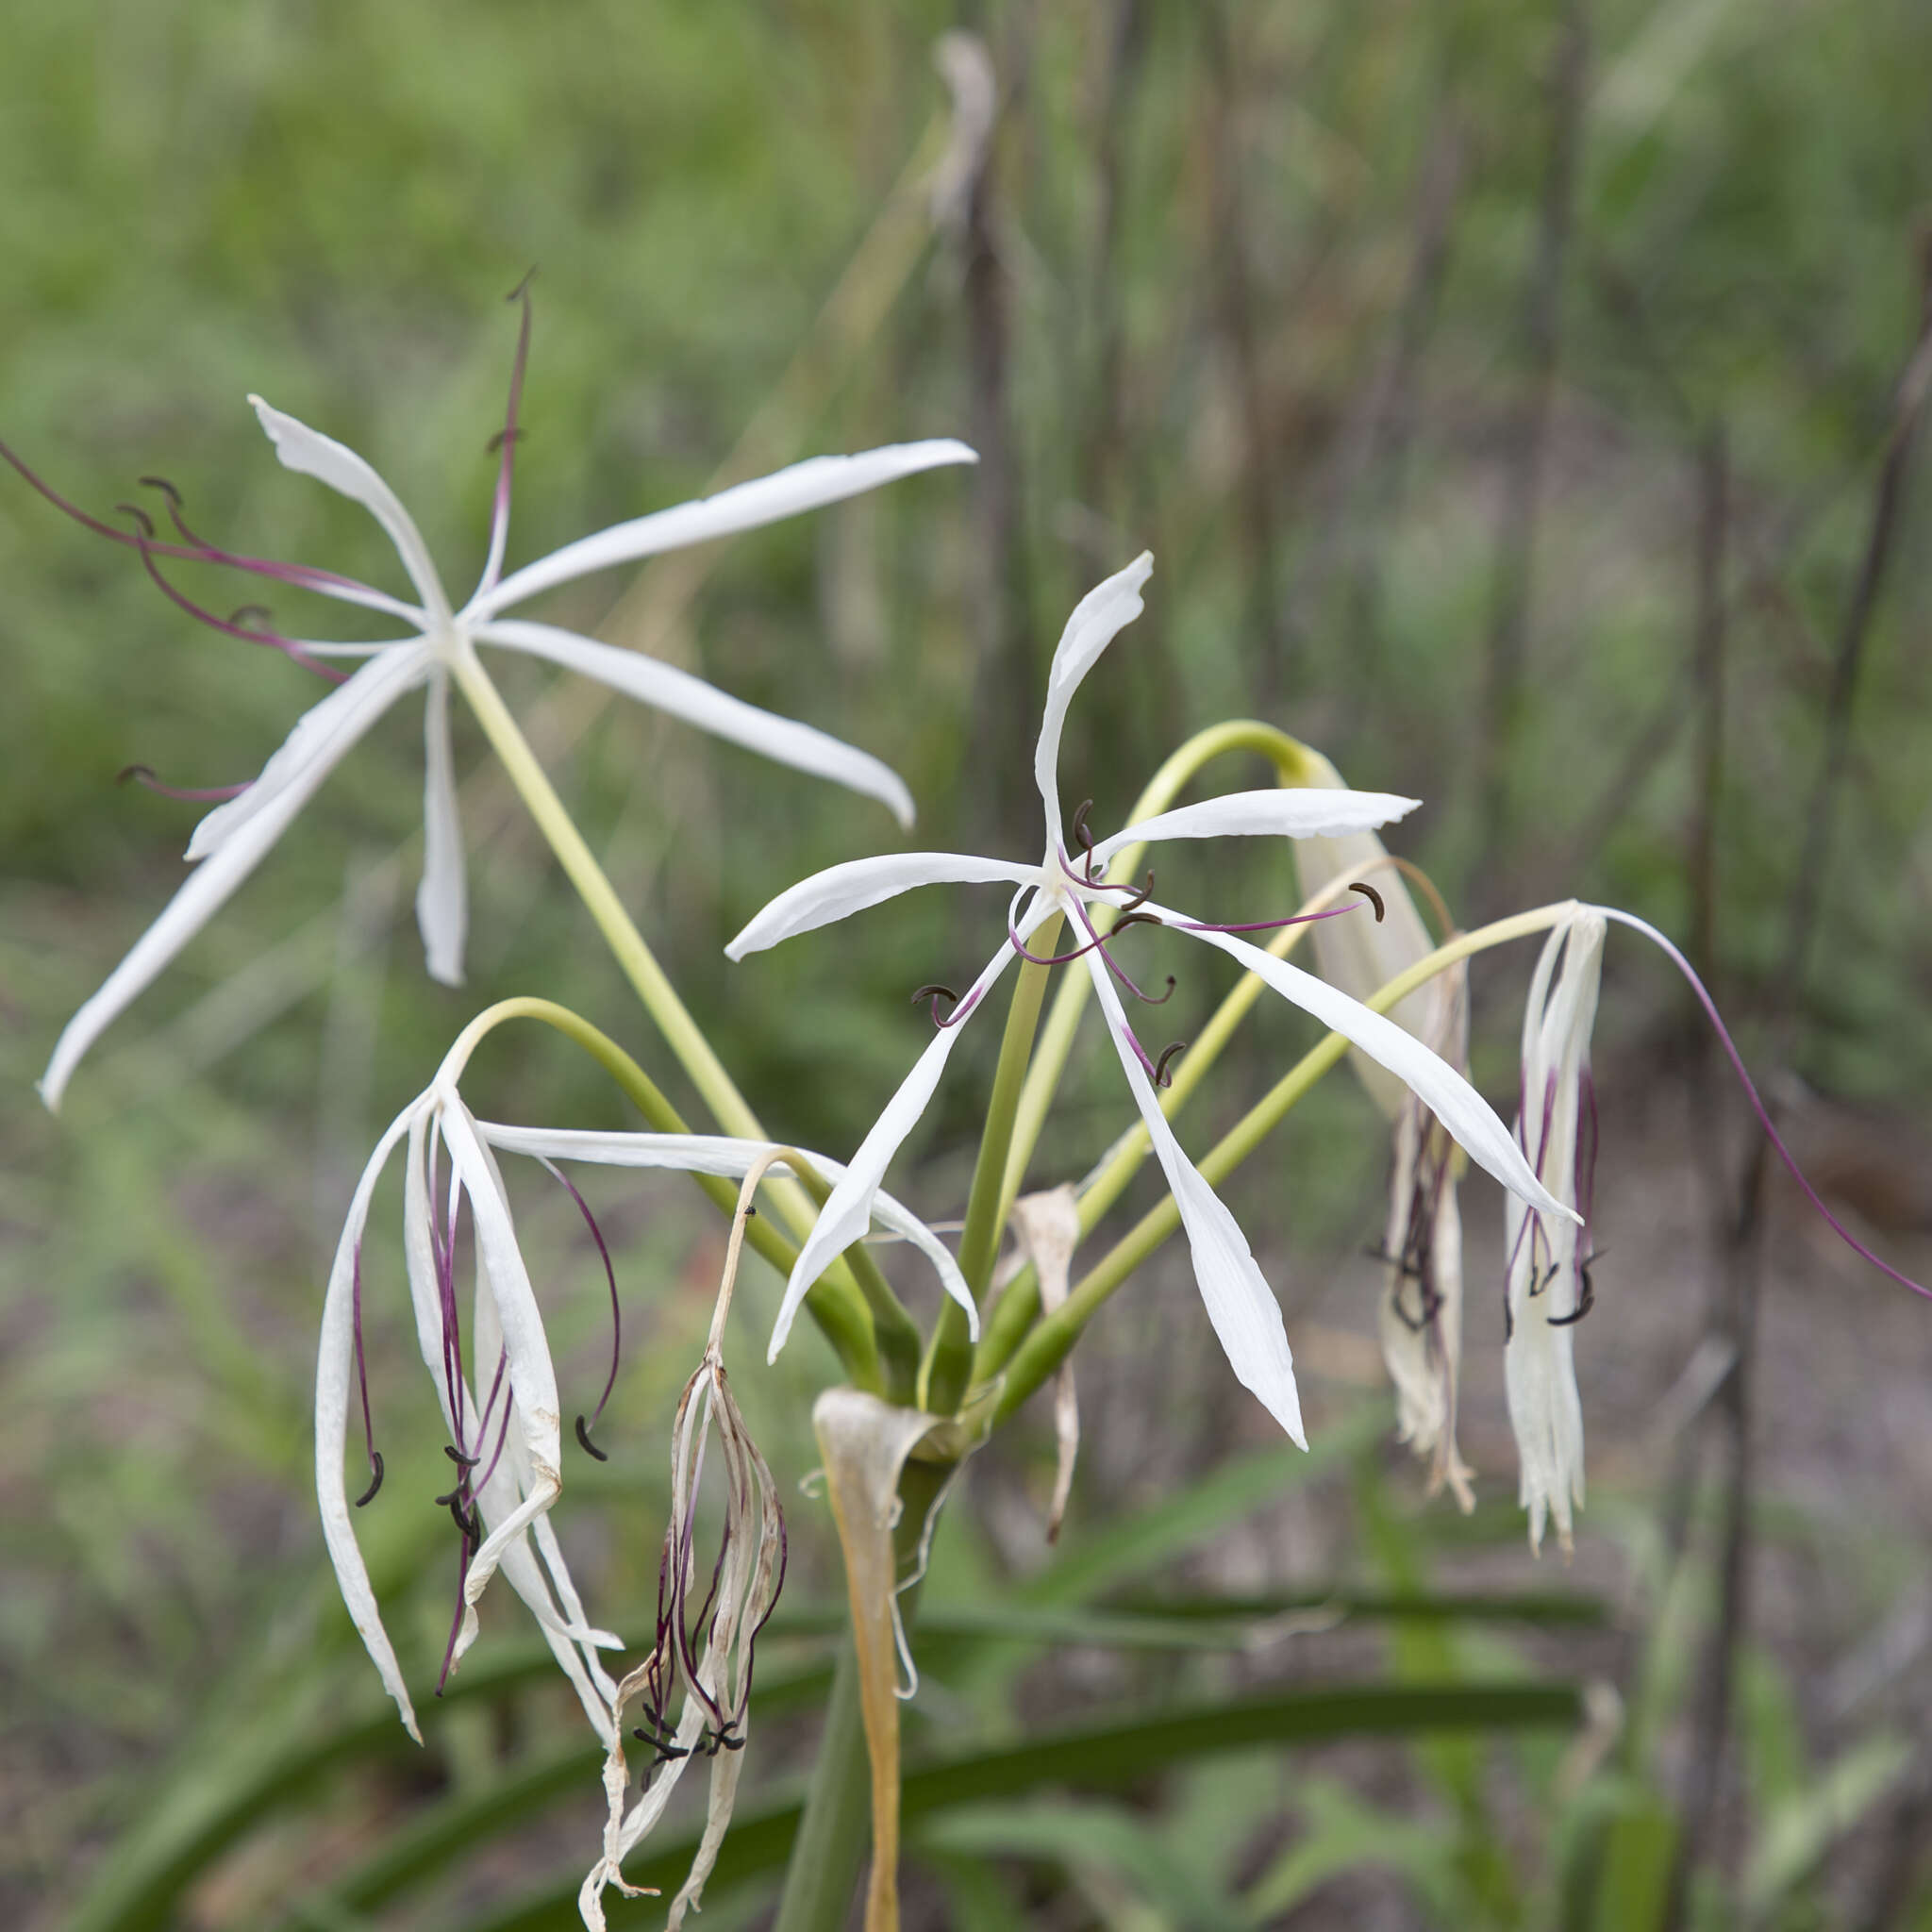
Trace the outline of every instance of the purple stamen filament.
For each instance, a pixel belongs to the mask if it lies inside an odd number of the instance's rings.
[[[138,763],[125,767],[117,774],[116,782],[124,785],[130,781],[139,783],[145,789],[170,798],[191,802],[215,802],[232,799],[247,790],[254,781],[247,781],[226,786],[197,788],[176,787],[160,781],[151,767]]]
[[[1893,1281],[1924,1298],[1932,1299],[1932,1291],[1890,1265],[1852,1235],[1824,1205],[1779,1135],[1713,999],[1686,957],[1663,933],[1636,916],[1606,906],[1593,908],[1607,918],[1643,934],[1661,949],[1685,978],[1715,1031],[1761,1129],[1811,1206],[1834,1232],[1859,1257]]]
[[[556,1165],[544,1158],[542,1164],[572,1197],[595,1244],[603,1265],[609,1292],[612,1320],[612,1339],[609,1373],[597,1405],[588,1420],[581,1413],[576,1419],[575,1433],[580,1445],[596,1460],[605,1461],[608,1457],[591,1441],[590,1432],[598,1424],[617,1378],[621,1343],[621,1307],[610,1255],[597,1224],[581,1193]]]

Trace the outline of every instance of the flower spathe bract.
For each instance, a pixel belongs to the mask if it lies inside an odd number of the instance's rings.
[[[1578,906],[1552,929],[1531,979],[1523,1032],[1521,1110],[1515,1131],[1537,1173],[1578,1216],[1560,1218],[1532,1216],[1514,1196],[1506,1200],[1507,1330],[1505,1363],[1507,1406],[1521,1462],[1520,1502],[1528,1513],[1531,1544],[1538,1548],[1550,1519],[1566,1552],[1572,1544],[1574,1510],[1585,1502],[1583,1427],[1574,1363],[1574,1328],[1591,1307],[1591,1207],[1596,1132],[1588,1048],[1597,1008],[1606,922],[1594,908]]]
[[[963,1023],[981,1007],[1007,965],[1042,926],[1064,916],[1086,966],[1135,1101],[1179,1209],[1205,1305],[1234,1370],[1296,1441],[1304,1440],[1291,1357],[1278,1307],[1234,1218],[1184,1153],[1159,1108],[1154,1086],[1158,1070],[1128,1023],[1113,979],[1124,976],[1108,951],[1091,908],[1124,909],[1124,887],[1102,880],[1101,870],[1115,851],[1142,841],[1223,836],[1333,836],[1373,828],[1403,816],[1417,801],[1391,795],[1328,789],[1279,789],[1228,794],[1163,813],[1091,845],[1076,816],[1077,856],[1070,851],[1058,791],[1058,748],[1071,700],[1118,632],[1139,612],[1153,558],[1145,554],[1084,597],[1066,625],[1051,667],[1034,770],[1045,818],[1045,854],[1034,865],[947,853],[901,855],[838,865],[795,885],[765,907],[725,948],[735,959],[928,883],[1004,883],[1015,889],[1007,940],[958,1001],[853,1158],[849,1174],[832,1191],[792,1270],[771,1345],[776,1355],[804,1294],[830,1260],[865,1229],[870,1194],[931,1097]],[[1343,1035],[1416,1092],[1482,1165],[1545,1209],[1566,1212],[1535,1179],[1507,1129],[1464,1079],[1393,1022],[1223,928],[1136,895],[1135,918],[1176,927],[1232,956],[1277,992]]]
[[[39,1087],[49,1108],[57,1108],[75,1066],[101,1032],[143,991],[259,863],[340,760],[407,693],[425,687],[425,855],[416,908],[430,974],[449,985],[461,982],[468,903],[449,718],[449,685],[479,675],[477,645],[517,652],[568,668],[758,754],[882,800],[906,825],[914,814],[905,783],[880,760],[811,727],[753,707],[667,663],[509,612],[532,597],[591,573],[768,525],[932,467],[975,460],[971,449],[948,439],[913,442],[848,457],[818,457],[711,496],[622,523],[504,576],[517,410],[527,336],[527,312],[518,352],[485,568],[474,594],[458,608],[448,595],[415,523],[383,478],[358,455],[252,395],[249,399],[281,462],[364,506],[389,535],[411,587],[413,602],[328,572],[242,557],[203,541],[181,520],[178,496],[167,486],[180,542],[157,541],[145,517],[135,534],[115,529],[72,508],[0,447],[41,491],[96,532],[135,546],[168,594],[227,634],[275,647],[314,671],[334,659],[365,661],[301,718],[253,784],[201,820],[187,849],[195,872],[61,1034]],[[295,639],[199,610],[160,575],[159,558],[217,564],[398,619],[406,634],[376,643],[334,643]]]
[[[553,1130],[477,1121],[458,1091],[458,1067],[448,1063],[384,1133],[357,1185],[337,1250],[325,1299],[316,1389],[316,1481],[325,1537],[346,1607],[408,1729],[419,1736],[413,1707],[358,1543],[343,1467],[353,1409],[370,1425],[362,1317],[365,1237],[375,1186],[397,1147],[407,1142],[403,1244],[420,1354],[437,1392],[457,1476],[443,1497],[458,1530],[460,1591],[443,1670],[453,1668],[475,1638],[475,1606],[499,1568],[532,1612],[599,1736],[610,1743],[618,1690],[597,1656],[622,1640],[590,1625],[547,1517],[561,1490],[562,1432],[557,1377],[540,1306],[519,1244],[497,1155],[741,1177],[754,1168],[808,1166],[829,1183],[844,1174],[839,1164],[768,1143],[709,1136]],[[948,1291],[963,1296],[964,1285],[943,1242],[898,1203],[880,1193],[874,1203],[880,1224],[908,1241],[932,1261]],[[467,1312],[458,1298],[455,1270],[458,1229],[466,1209],[475,1230],[476,1275]],[[372,1427],[364,1442],[371,1482],[360,1502],[372,1502],[384,1478]]]

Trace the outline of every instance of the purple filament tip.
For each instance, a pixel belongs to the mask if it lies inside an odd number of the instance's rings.
[[[1764,1134],[1811,1206],[1839,1237],[1859,1257],[1889,1278],[1922,1297],[1932,1301],[1932,1291],[1891,1266],[1851,1234],[1823,1202],[1779,1135],[1713,999],[1686,957],[1662,932],[1639,917],[1607,906],[1592,908],[1606,918],[1641,933],[1660,948],[1685,978],[1712,1026]]]

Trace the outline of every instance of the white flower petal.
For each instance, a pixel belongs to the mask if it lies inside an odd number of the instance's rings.
[[[541,1315],[493,1167],[461,1100],[446,1090],[441,1095],[441,1130],[458,1176],[471,1198],[479,1269],[489,1287],[502,1328],[508,1388],[512,1391],[530,1465],[529,1491],[522,1503],[491,1530],[472,1557],[464,1586],[465,1603],[475,1607],[507,1548],[553,1505],[560,1490],[560,1421],[555,1374]],[[457,1647],[459,1655],[471,1631],[468,1618]]]
[[[1274,788],[1222,795],[1164,813],[1124,828],[1094,847],[1093,861],[1104,864],[1113,854],[1136,842],[1228,836],[1329,837],[1370,829],[1393,822],[1418,807],[1421,801],[1378,792]]]
[[[301,787],[302,800],[311,794],[317,782],[400,696],[428,677],[432,659],[420,641],[367,662],[345,681],[301,716],[249,788],[208,812],[196,824],[185,855],[192,863],[212,857],[247,823],[278,803],[291,787]]]
[[[375,1186],[398,1141],[425,1119],[431,1095],[425,1092],[384,1133],[358,1180],[339,1242],[325,1294],[318,1358],[315,1427],[316,1484],[325,1539],[345,1606],[410,1736],[420,1744],[421,1735],[397,1659],[382,1625],[379,1609],[353,1528],[343,1474],[349,1412],[357,1387],[354,1304],[358,1257]]]
[[[1237,1377],[1257,1397],[1299,1447],[1307,1448],[1291,1359],[1278,1304],[1232,1214],[1184,1153],[1160,1108],[1155,1091],[1128,1039],[1128,1024],[1107,966],[1095,953],[1086,962],[1110,1034],[1187,1234],[1199,1289],[1211,1323]]]
[[[770,901],[725,947],[726,956],[735,961],[808,931],[836,922],[921,886],[942,883],[1004,883],[1024,886],[1039,882],[1040,868],[966,855],[941,853],[913,853],[883,856],[841,863],[807,877]]]
[[[521,651],[589,675],[631,697],[778,762],[833,781],[885,803],[904,828],[916,817],[912,798],[904,782],[882,761],[805,724],[771,713],[729,695],[696,675],[635,651],[599,642],[547,625],[513,618],[475,625],[471,633],[477,641]]]
[[[962,1027],[1016,955],[1005,941],[959,1003],[950,1023],[939,1029],[861,1143],[821,1211],[789,1278],[768,1351],[768,1362],[783,1348],[803,1298],[836,1256],[864,1235],[870,1223],[874,1199],[890,1162],[926,1108]],[[965,1305],[976,1332],[976,1314],[968,1296]],[[1029,927],[1047,915],[1040,912],[1031,919]]]
[[[340,698],[347,701],[322,731],[312,731],[303,745],[304,763],[283,769],[264,804],[234,825],[211,856],[205,858],[97,991],[77,1010],[62,1031],[38,1088],[47,1108],[57,1111],[75,1067],[97,1038],[189,942],[263,858],[333,766],[381,714],[400,688],[393,672],[379,678],[385,660],[376,660],[304,718],[250,792],[232,802],[238,805],[269,783],[272,772],[316,715]]]
[[[1058,851],[1064,843],[1058,787],[1058,761],[1061,734],[1068,707],[1078,686],[1117,633],[1144,609],[1140,593],[1153,568],[1152,552],[1144,552],[1134,562],[1089,592],[1074,608],[1063,631],[1051,666],[1041,730],[1036,748],[1035,772],[1046,812],[1049,852]]]
[[[478,1121],[475,1128],[486,1143],[499,1150],[550,1159],[578,1159],[613,1166],[678,1171],[741,1179],[755,1162],[775,1150],[776,1143],[722,1137],[535,1128]],[[937,1235],[894,1197],[881,1191],[874,1195],[872,1212],[878,1224],[907,1241],[931,1262],[944,1288],[976,1320],[970,1294],[954,1256]],[[819,1154],[799,1150],[820,1177],[836,1186],[848,1172],[843,1165]],[[778,1171],[790,1171],[791,1162],[776,1162]]]
[[[1474,1089],[1438,1056],[1403,1028],[1320,979],[1232,935],[1207,930],[1192,935],[1225,952],[1264,979],[1274,990],[1348,1040],[1402,1080],[1424,1102],[1472,1158],[1514,1194],[1563,1222],[1577,1218],[1537,1179],[1512,1136]],[[1142,908],[1167,924],[1186,924],[1190,915],[1148,904]]]
[[[766,477],[733,486],[718,493],[634,519],[577,541],[516,572],[473,601],[469,614],[483,619],[580,575],[653,555],[735,534],[854,496],[909,475],[941,465],[978,461],[968,446],[947,438],[883,447],[860,455],[818,457],[792,465]]]
[[[440,666],[430,675],[425,710],[425,867],[416,898],[416,913],[431,976],[446,986],[461,985],[467,922],[465,862],[458,802],[449,714],[449,678]]]
[[[366,460],[341,444],[268,405],[258,395],[247,397],[285,468],[314,477],[368,508],[390,536],[426,613],[438,625],[447,622],[451,611],[438,575],[420,532],[393,491]]]

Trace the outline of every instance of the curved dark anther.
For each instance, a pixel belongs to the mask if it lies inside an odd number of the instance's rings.
[[[475,1468],[480,1463],[481,1457],[465,1455],[453,1445],[444,1444],[442,1453],[461,1469],[468,1470]]]
[[[1071,824],[1071,828],[1084,854],[1083,874],[1090,883],[1096,877],[1097,866],[1093,857],[1095,843],[1088,820],[1094,802],[1091,797],[1082,801],[1076,809]]]
[[[1570,1314],[1563,1316],[1547,1318],[1548,1326],[1568,1326],[1579,1323],[1591,1312],[1595,1302],[1595,1293],[1590,1272],[1591,1267],[1597,1257],[1593,1257],[1591,1261],[1580,1262],[1577,1269],[1579,1285],[1577,1304]]]
[[[156,774],[152,767],[138,762],[122,768],[116,776],[116,784],[124,785],[131,780],[139,779],[144,783],[155,780]]]
[[[1364,896],[1373,907],[1376,923],[1384,922],[1386,908],[1383,897],[1375,888],[1364,882],[1355,881],[1350,883],[1349,890]]]
[[[506,304],[513,304],[519,301],[527,299],[528,292],[538,272],[538,265],[532,263],[515,288],[505,296]]]
[[[1176,988],[1176,979],[1172,974],[1165,976],[1165,991],[1159,995],[1149,995],[1137,987],[1133,989],[1136,997],[1143,1003],[1156,1006],[1165,1004],[1173,997]],[[1186,1042],[1177,1042],[1175,1050]]]
[[[176,508],[183,505],[184,499],[180,491],[167,478],[158,475],[143,475],[137,478],[139,485],[162,492]]]
[[[500,452],[507,442],[511,443],[519,442],[528,435],[527,429],[520,428],[501,430],[491,435],[486,445],[487,454],[495,454]]]
[[[588,1422],[581,1412],[575,1419],[575,1435],[578,1442],[585,1452],[599,1462],[608,1462],[608,1455],[596,1447],[590,1438]]]
[[[227,621],[231,626],[242,627],[245,619],[257,618],[265,625],[273,622],[273,614],[269,607],[257,603],[249,603],[238,607],[230,614]]]
[[[1115,920],[1111,933],[1116,934],[1127,926],[1145,924],[1164,928],[1166,923],[1156,914],[1134,910],[1127,910]]]
[[[957,1008],[960,998],[958,993],[943,984],[929,983],[919,988],[910,998],[911,1005],[928,1001],[934,1026],[944,1026],[947,1023],[939,1010],[939,1001],[943,997],[949,1004],[949,1009]]]
[[[1158,1087],[1165,1088],[1171,1085],[1170,1064],[1184,1050],[1189,1042],[1185,1041],[1175,1041],[1162,1050],[1156,1066],[1154,1075],[1155,1084]],[[1170,978],[1169,985],[1170,994],[1173,990],[1174,982]]]
[[[1151,897],[1155,885],[1155,875],[1151,868],[1147,873],[1144,884],[1134,891],[1130,897],[1124,902],[1120,909],[1124,918],[1132,918],[1140,908]],[[1116,928],[1122,923],[1121,919],[1116,919]],[[1153,915],[1143,915],[1148,919],[1152,919]]]
[[[373,1466],[372,1479],[364,1492],[356,1499],[356,1507],[359,1508],[367,1506],[378,1493],[384,1478],[384,1461],[380,1452],[371,1451],[371,1459]]]
[[[138,524],[145,539],[153,539],[156,534],[156,526],[147,513],[138,506],[125,502],[115,505],[117,512],[126,515]]]

